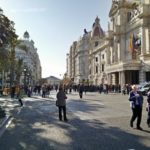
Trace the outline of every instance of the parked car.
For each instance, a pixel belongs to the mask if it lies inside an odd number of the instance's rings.
[[[145,83],[147,84],[141,85],[138,89],[141,93],[142,91],[142,95],[147,95],[147,93],[150,88],[150,83]]]

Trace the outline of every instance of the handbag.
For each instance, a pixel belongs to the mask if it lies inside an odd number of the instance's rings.
[[[56,105],[58,108],[58,100],[56,100]]]

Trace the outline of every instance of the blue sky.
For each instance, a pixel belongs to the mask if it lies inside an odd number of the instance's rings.
[[[21,39],[23,37],[23,33],[27,30],[30,34],[30,38],[35,42],[35,46],[38,50],[38,53],[40,58],[42,69],[42,77],[47,77],[51,75],[62,78],[62,74],[66,73],[66,55],[69,51],[71,45],[72,45],[73,41],[78,41],[79,37],[83,35],[85,27],[89,32],[92,28],[92,25],[97,15],[100,19],[101,27],[105,30],[107,30],[108,21],[109,21],[108,15],[111,5],[112,0],[0,0],[0,6],[3,10],[5,15],[11,20],[15,22],[15,26],[16,32]]]

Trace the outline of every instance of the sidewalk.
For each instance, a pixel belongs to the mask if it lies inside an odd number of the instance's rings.
[[[5,110],[6,116],[2,118],[0,118],[0,136],[2,135],[5,129],[5,127],[6,129],[9,123],[10,123],[13,118],[13,116],[14,116],[18,113],[21,108],[19,103],[17,99],[12,99],[8,96],[4,97],[0,97],[0,105],[3,110]]]

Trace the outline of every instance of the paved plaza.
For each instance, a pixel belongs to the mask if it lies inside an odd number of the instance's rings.
[[[83,95],[83,99],[79,99],[78,93],[67,94],[68,98],[67,103],[67,115],[69,120],[68,122],[58,121],[58,109],[55,105],[56,92],[53,91],[49,98],[42,98],[38,96],[35,96],[31,98],[26,98],[23,100],[25,104],[23,108],[14,107],[15,111],[14,112],[18,111],[13,117],[12,121],[0,138],[0,150],[146,150],[150,149],[150,128],[147,127],[146,122],[147,112],[145,111],[146,103],[146,97],[144,100],[142,120],[141,125],[144,131],[133,129],[129,127],[129,122],[131,115],[131,110],[129,105],[128,96],[119,94],[100,94],[95,92],[91,93],[87,93]]]

